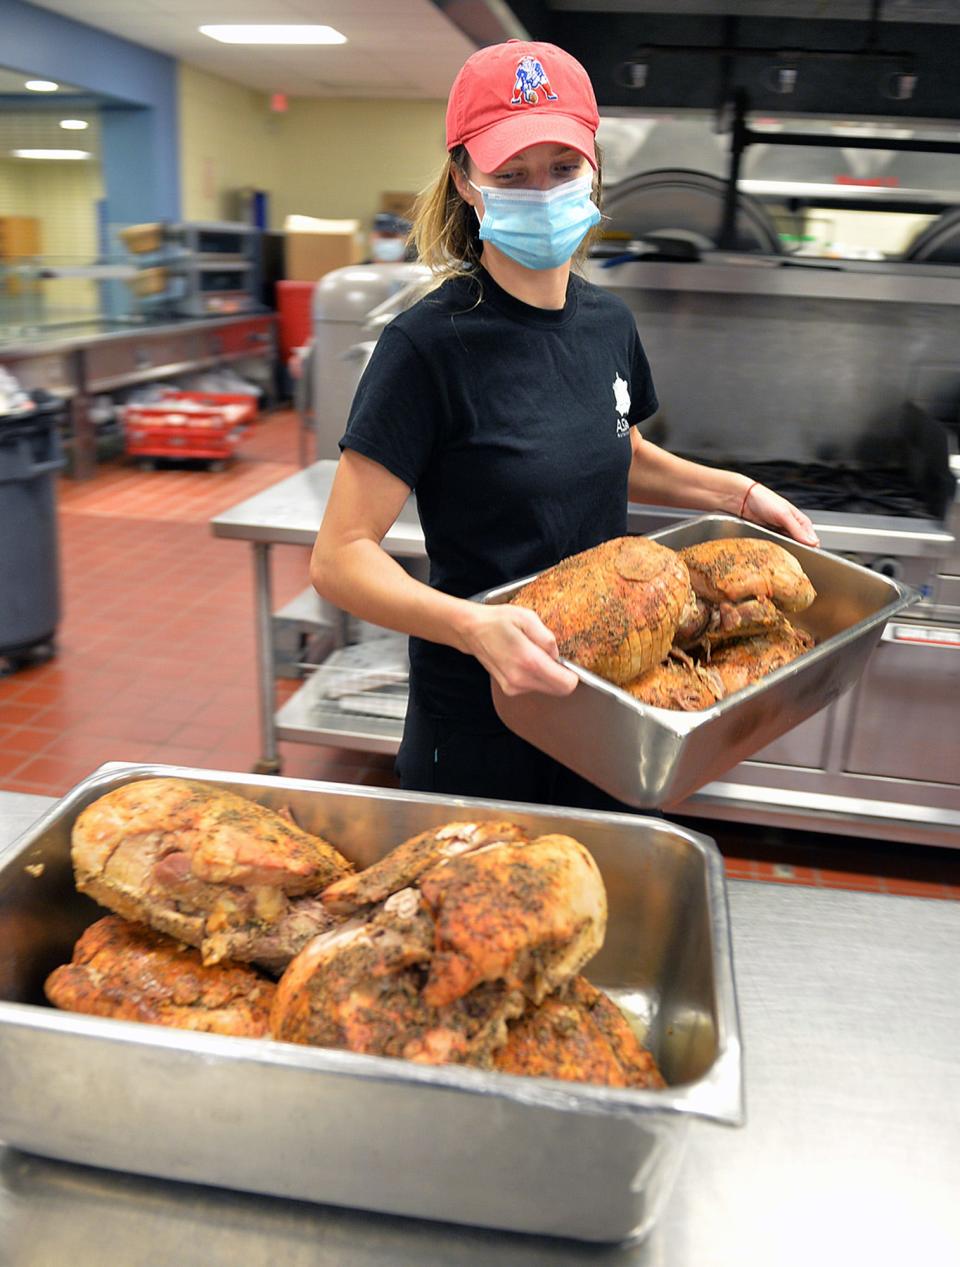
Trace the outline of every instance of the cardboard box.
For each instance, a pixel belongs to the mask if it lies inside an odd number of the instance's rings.
[[[380,193],[380,211],[398,216],[413,221],[413,207],[417,194],[407,192],[388,192]]]
[[[313,220],[308,217],[290,216],[285,223],[284,254],[284,272],[286,280],[301,281],[314,281],[334,269],[358,263],[363,259],[363,243],[359,222],[355,220]]]

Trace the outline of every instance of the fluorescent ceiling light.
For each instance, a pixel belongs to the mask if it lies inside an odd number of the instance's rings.
[[[198,28],[201,33],[220,42],[240,44],[269,45],[310,45],[341,44],[346,42],[346,37],[332,27],[324,25],[264,25],[231,24],[227,25],[203,25]]]
[[[31,159],[71,160],[83,160],[88,159],[92,156],[90,152],[76,149],[63,149],[46,148],[42,149],[15,149],[11,151],[13,157]]]
[[[41,92],[54,92],[58,90],[59,85],[53,81],[41,80],[31,80],[25,82],[25,88],[32,91]]]
[[[86,130],[90,125],[87,121],[78,119],[62,119],[59,125],[62,129],[71,130]]]

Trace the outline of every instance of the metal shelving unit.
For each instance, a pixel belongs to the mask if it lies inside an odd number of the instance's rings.
[[[316,463],[212,519],[214,535],[248,541],[252,544],[257,602],[258,665],[262,756],[255,766],[258,773],[277,773],[281,769],[276,742],[283,740],[385,753],[397,752],[403,728],[403,716],[384,717],[348,711],[325,694],[323,669],[321,664],[286,703],[276,710],[273,685],[277,676],[292,676],[290,652],[303,633],[329,634],[333,647],[343,647],[351,639],[349,617],[305,592],[275,613],[272,600],[271,549],[277,544],[312,545],[331,489],[336,461],[327,460]],[[381,543],[388,552],[413,570],[424,567],[425,553],[423,533],[412,497]]]
[[[336,701],[325,697],[322,670],[311,675],[304,684],[274,715],[274,726],[277,739],[328,746],[340,746],[378,753],[394,753],[398,750],[403,728],[403,714],[396,718],[379,717],[359,712],[344,711]],[[395,697],[405,708],[406,696],[398,693]]]

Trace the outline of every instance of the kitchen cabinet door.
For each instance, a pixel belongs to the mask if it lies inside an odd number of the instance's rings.
[[[859,685],[852,717],[844,769],[852,773],[949,784],[960,784],[960,631],[922,626],[892,625],[871,658]]]

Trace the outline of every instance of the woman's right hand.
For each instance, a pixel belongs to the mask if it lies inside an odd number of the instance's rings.
[[[470,611],[462,630],[463,649],[476,657],[495,679],[505,694],[511,697],[531,690],[562,697],[573,692],[579,680],[576,674],[559,662],[559,653],[555,637],[532,610],[508,604],[496,605],[470,604]]]

